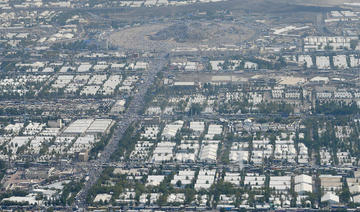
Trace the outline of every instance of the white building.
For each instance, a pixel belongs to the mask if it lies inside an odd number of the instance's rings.
[[[152,162],[156,162],[158,163],[172,160],[173,158],[173,150],[177,143],[164,141],[159,143],[158,144],[154,151],[153,152]]]
[[[271,176],[270,178],[270,182],[269,186],[270,188],[274,188],[277,192],[278,191],[284,192],[290,189],[291,185],[291,176]]]
[[[182,127],[184,123],[184,122],[180,120],[178,121],[177,121],[171,124],[167,124],[164,129],[162,133],[162,137],[166,138],[164,139],[169,139],[174,138],[176,134]]]
[[[146,186],[156,186],[160,185],[160,183],[164,180],[165,176],[163,175],[148,175],[147,177],[147,181]]]
[[[240,173],[236,173],[226,172],[224,178],[224,182],[228,182],[238,186],[240,186],[241,182],[241,177]]]
[[[301,65],[306,65],[307,68],[311,68],[313,65],[312,57],[309,55],[299,55],[298,58],[298,63]]]
[[[328,56],[316,56],[316,60],[317,68],[320,69],[329,69],[331,68],[330,64],[330,60]]]
[[[312,177],[307,175],[301,174],[303,175],[299,175],[295,176],[294,180],[295,188],[295,192],[296,192],[301,195],[307,192],[312,192]]]
[[[200,162],[201,161],[211,163],[215,163],[217,158],[217,153],[219,141],[215,141],[209,140],[210,141],[204,140],[202,144],[201,149],[199,155]]]
[[[108,194],[97,194],[97,195],[93,201],[94,202],[101,202],[99,201],[105,202],[109,202],[111,199],[112,195]]]
[[[214,182],[215,182],[216,170],[214,169],[210,170],[206,169],[202,169],[201,171],[200,169],[197,180],[195,184],[195,189],[198,191],[202,189],[209,189]]]
[[[253,188],[259,189],[264,187],[265,185],[266,176],[264,175],[260,175],[256,173],[247,173],[244,180],[244,185],[247,185]]]
[[[346,69],[348,68],[347,59],[346,55],[335,55],[337,56],[333,56],[333,60],[335,68],[342,69]]]
[[[332,192],[326,192],[321,198],[321,202],[326,202],[331,205],[334,204],[338,204],[339,202],[339,196]]]
[[[194,179],[195,173],[195,171],[189,170],[182,170],[178,172],[171,181],[172,186],[173,185],[177,185],[179,181],[181,182],[181,186],[187,185],[191,184],[193,179]]]

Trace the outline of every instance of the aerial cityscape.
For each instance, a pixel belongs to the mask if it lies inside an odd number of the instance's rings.
[[[0,0],[0,211],[285,211],[360,211],[360,0]]]

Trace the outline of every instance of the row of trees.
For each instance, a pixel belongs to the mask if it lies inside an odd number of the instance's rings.
[[[258,106],[260,114],[261,113],[267,114],[271,114],[278,113],[288,115],[294,112],[294,107],[290,104],[283,102],[281,103],[272,102],[268,103],[260,103]]]
[[[321,102],[317,101],[316,103],[314,112],[318,114],[333,115],[351,115],[358,114],[360,113],[360,109],[355,102],[348,103],[335,101]]]

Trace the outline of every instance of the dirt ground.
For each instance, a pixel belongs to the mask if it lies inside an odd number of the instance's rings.
[[[148,24],[144,23],[140,26],[135,26],[119,30],[111,34],[108,39],[112,45],[118,46],[127,49],[145,50],[149,51],[154,50],[166,50],[168,51],[177,47],[196,47],[200,45],[219,46],[229,44],[231,45],[238,44],[244,41],[256,39],[259,28],[254,23],[254,19],[260,19],[267,20],[267,23],[272,24],[310,23],[314,23],[316,19],[316,14],[332,9],[332,7],[338,7],[342,6],[346,3],[360,2],[360,0],[262,0],[229,0],[224,2],[212,3],[205,3],[174,7],[150,8],[129,9],[128,11],[110,15],[126,21],[137,19],[148,20],[152,19],[156,20],[163,19],[155,24]],[[175,19],[183,19],[184,24],[190,25],[195,24],[201,24],[201,29],[204,35],[202,40],[177,42],[171,38],[159,40],[154,40],[150,39],[151,36],[175,24]],[[209,12],[214,14],[220,11],[228,11],[236,21],[212,20],[207,21],[203,19],[198,21],[192,19],[191,17],[199,13]]]
[[[171,24],[144,25],[121,30],[112,34],[109,39],[112,45],[117,45],[124,48],[131,49],[154,50],[154,49],[161,50],[170,50],[177,47],[195,47],[200,45],[219,46],[229,44],[235,44],[243,41],[249,38],[254,35],[254,31],[245,27],[244,26],[240,27],[236,24],[232,23],[224,23],[220,24],[207,22],[209,23],[201,23],[202,30],[204,35],[205,35],[203,39],[199,41],[177,42],[173,39],[163,40],[151,40],[149,35],[153,35],[159,31],[171,25]]]

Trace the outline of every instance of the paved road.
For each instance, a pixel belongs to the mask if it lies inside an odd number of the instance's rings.
[[[138,121],[141,117],[139,113],[143,107],[144,103],[144,98],[146,94],[148,89],[150,88],[154,81],[157,73],[163,68],[166,63],[166,54],[160,54],[158,57],[150,62],[149,66],[148,74],[144,76],[144,83],[138,88],[138,92],[131,101],[129,105],[128,109],[123,116],[121,121],[117,123],[114,134],[104,149],[101,155],[98,159],[94,161],[90,161],[87,165],[92,167],[88,173],[89,179],[85,184],[82,190],[78,194],[75,199],[74,206],[77,206],[79,208],[86,208],[86,197],[90,188],[94,185],[103,171],[102,164],[109,162],[111,156],[115,151],[117,149],[118,143],[126,130],[133,122]]]

